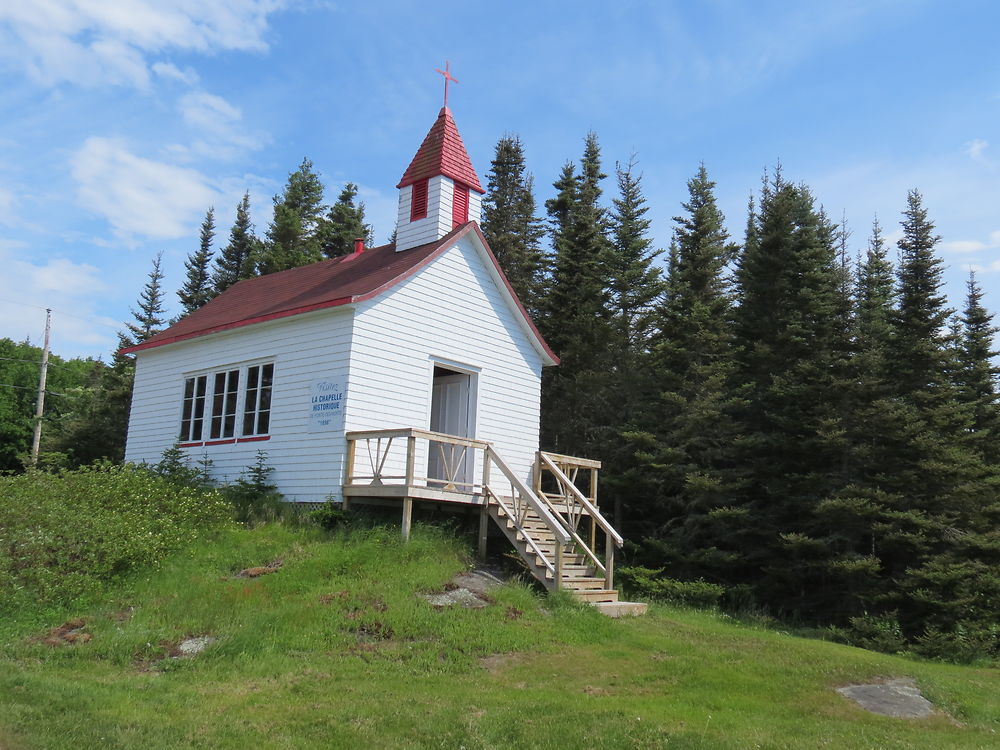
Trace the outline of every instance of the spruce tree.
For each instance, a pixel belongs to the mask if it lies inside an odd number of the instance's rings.
[[[649,208],[642,193],[642,175],[635,172],[636,160],[634,154],[625,165],[616,164],[616,175],[619,194],[613,201],[613,207],[610,217],[611,241],[608,257],[609,293],[608,305],[618,349],[624,355],[643,352],[647,347],[651,323],[650,313],[656,300],[664,290],[660,269],[653,262],[663,252],[652,248],[652,240],[649,236],[650,220],[646,218]]]
[[[249,194],[245,193],[237,207],[235,221],[231,229],[229,242],[216,258],[212,278],[212,286],[213,296],[220,294],[238,281],[252,276],[256,253],[259,242],[254,235],[250,214]]]
[[[185,315],[201,307],[209,301],[213,296],[209,267],[212,259],[213,251],[211,245],[215,233],[214,218],[214,208],[209,207],[201,227],[199,249],[190,255],[185,262],[186,276],[185,285],[177,292]]]
[[[160,331],[166,322],[162,287],[163,273],[161,268],[162,251],[154,257],[147,281],[137,301],[137,308],[130,308],[135,322],[126,322],[126,332],[119,332],[120,348],[137,345],[144,342]]]
[[[365,222],[365,207],[363,202],[354,203],[359,191],[357,185],[348,182],[341,191],[336,202],[331,205],[326,215],[320,220],[317,232],[317,241],[323,255],[328,258],[341,257],[354,251],[354,239],[364,239],[368,245],[372,244],[372,227]]]
[[[667,289],[655,311],[656,328],[651,359],[657,398],[646,405],[646,450],[640,452],[640,473],[653,478],[653,484],[629,509],[628,517],[645,516],[645,558],[657,567],[667,564],[669,575],[680,578],[706,578],[725,582],[733,577],[732,566],[740,561],[743,529],[728,509],[736,490],[732,451],[737,435],[731,412],[736,408],[728,384],[733,368],[733,340],[730,323],[732,295],[725,271],[737,248],[730,242],[714,193],[714,186],[703,164],[688,184],[689,199],[683,203],[684,215],[675,217],[676,227],[668,264]]]
[[[550,217],[554,255],[552,275],[544,304],[542,330],[547,340],[562,360],[558,368],[550,368],[543,374],[542,443],[559,452],[581,455],[597,454],[601,445],[614,438],[616,428],[606,419],[611,409],[608,381],[610,327],[607,314],[608,264],[609,245],[605,213],[599,202],[602,191],[599,183],[607,176],[601,170],[599,145],[595,134],[586,136],[580,174],[576,175],[571,165],[567,165],[556,183],[557,197],[545,203]]]
[[[816,502],[839,491],[844,484],[846,444],[843,406],[837,397],[848,385],[849,332],[844,327],[843,271],[838,260],[836,229],[817,208],[807,187],[788,184],[778,172],[763,185],[750,239],[740,258],[736,276],[741,301],[733,316],[738,345],[734,380],[745,403],[739,411],[741,435],[739,460],[746,474],[741,506],[745,555],[739,581],[753,584],[764,600],[787,611],[814,613],[822,601],[829,551],[812,527]]]
[[[493,252],[521,301],[536,320],[541,316],[539,308],[543,291],[545,262],[540,242],[545,230],[536,213],[532,176],[526,172],[523,145],[517,136],[505,135],[496,144],[494,158],[487,176],[487,187],[482,206],[482,230]]]
[[[997,376],[1000,370],[993,362],[998,352],[994,349],[994,340],[999,329],[993,325],[993,317],[982,304],[983,293],[976,280],[974,272],[970,272],[967,288],[966,303],[962,314],[958,345],[958,375],[959,399],[972,410],[971,440],[988,464],[1000,464],[1000,405],[998,405]]]
[[[317,235],[323,210],[323,185],[310,160],[305,157],[297,170],[290,173],[284,191],[279,195],[274,196],[274,212],[272,221],[266,233],[266,241],[257,262],[257,272],[262,275],[300,266],[320,260],[322,256],[319,240]]]

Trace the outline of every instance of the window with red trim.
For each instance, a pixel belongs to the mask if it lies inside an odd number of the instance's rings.
[[[469,190],[457,184],[455,184],[452,217],[452,228],[456,227],[468,221],[469,209]]]
[[[412,185],[411,200],[411,209],[410,222],[426,218],[428,209],[428,178],[417,182]]]
[[[267,440],[269,434],[274,363],[255,363],[189,376],[184,379],[184,385],[179,436],[182,443],[197,443],[204,440],[231,442],[247,440]]]

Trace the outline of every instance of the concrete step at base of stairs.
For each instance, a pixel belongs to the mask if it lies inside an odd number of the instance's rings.
[[[599,589],[571,590],[571,593],[577,598],[583,601],[592,602],[617,602],[619,595],[616,589]]]
[[[596,607],[601,613],[609,617],[616,618],[635,616],[641,616],[647,614],[648,606],[646,603],[636,602],[608,601],[606,602],[592,602],[592,605]]]

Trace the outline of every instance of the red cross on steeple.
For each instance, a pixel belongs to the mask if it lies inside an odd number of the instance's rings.
[[[448,107],[448,83],[453,82],[458,83],[458,80],[453,77],[450,73],[449,67],[450,63],[446,59],[446,65],[444,70],[436,69],[437,72],[443,75],[445,79],[444,98],[444,106]]]

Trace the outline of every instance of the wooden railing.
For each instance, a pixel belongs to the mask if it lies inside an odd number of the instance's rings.
[[[597,570],[604,574],[606,587],[610,589],[613,585],[615,550],[623,545],[623,538],[601,514],[597,505],[597,476],[602,463],[594,460],[539,451],[534,475],[536,492],[559,517],[580,551],[589,558]],[[603,564],[597,555],[598,530],[603,532],[604,560]],[[589,472],[586,495],[578,486],[582,472]],[[581,532],[589,534],[589,544],[582,539]],[[585,520],[587,528],[583,528]]]
[[[613,588],[614,550],[623,543],[620,535],[601,514],[597,506],[597,473],[602,463],[598,461],[543,452],[537,454],[532,489],[506,464],[489,441],[458,437],[416,428],[347,432],[345,495],[353,488],[368,495],[384,492],[404,498],[403,534],[408,536],[412,498],[439,499],[458,497],[463,502],[496,506],[513,525],[531,552],[551,575],[556,587],[562,583],[562,559],[567,547],[572,547],[589,559],[594,568],[604,575],[607,588]],[[545,551],[524,525],[530,513],[545,524],[555,541],[552,552]],[[603,532],[604,560],[597,555],[597,531]],[[586,493],[578,487],[582,472],[590,475]]]
[[[481,493],[481,484],[476,481],[476,465],[482,466],[481,454],[491,445],[485,441],[448,435],[415,428],[348,432],[345,487],[378,486],[424,487],[469,494]],[[432,455],[437,470],[432,477],[429,469]]]

